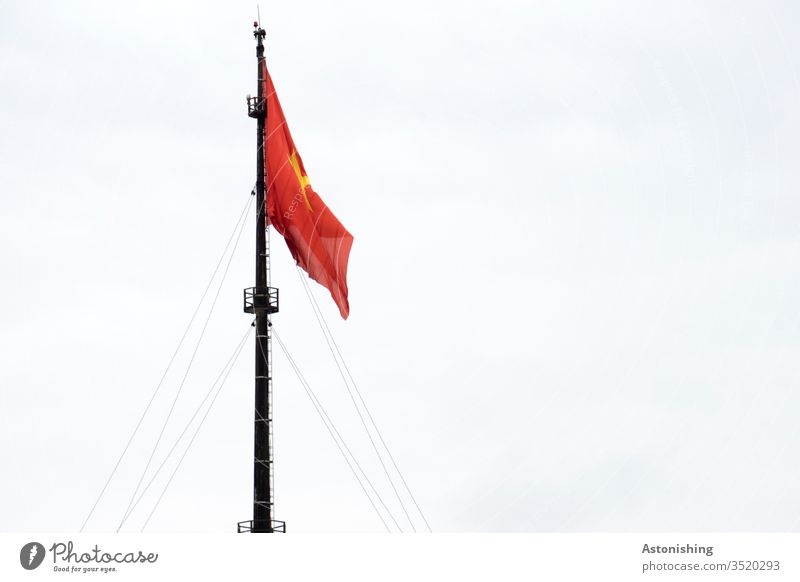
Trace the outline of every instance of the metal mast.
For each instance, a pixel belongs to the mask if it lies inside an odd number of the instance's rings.
[[[278,289],[269,286],[269,253],[266,199],[265,132],[267,113],[265,88],[264,31],[256,21],[253,35],[257,39],[258,82],[257,97],[248,97],[248,115],[257,120],[257,176],[255,190],[257,212],[256,229],[256,248],[255,287],[244,289],[244,311],[255,315],[255,388],[254,445],[253,519],[238,523],[238,532],[266,533],[285,532],[285,523],[273,520],[274,495],[273,490],[272,401],[271,331],[270,314],[278,312]]]

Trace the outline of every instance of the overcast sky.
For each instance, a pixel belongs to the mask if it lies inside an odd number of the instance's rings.
[[[434,531],[797,531],[800,526],[799,408],[800,288],[800,138],[799,7],[793,2],[447,2],[344,2],[262,2],[268,64],[311,183],[355,237],[349,272],[351,317],[344,323],[324,288],[315,294],[376,421]],[[0,462],[0,531],[78,531],[152,393],[206,285],[255,180],[255,122],[246,116],[245,95],[255,93],[254,2],[0,2],[0,306]],[[382,526],[276,345],[274,366],[276,514],[293,531],[383,531]],[[252,514],[252,350],[251,338],[146,531],[229,531]],[[281,288],[281,311],[272,320],[314,390],[400,521],[401,513],[368,445],[281,239],[273,233],[273,284]],[[251,322],[241,307],[241,289],[253,285],[254,218],[250,215],[196,359],[155,459],[160,462]],[[180,382],[200,326],[196,325],[87,530],[116,530]],[[165,480],[162,476],[123,529],[138,532]]]

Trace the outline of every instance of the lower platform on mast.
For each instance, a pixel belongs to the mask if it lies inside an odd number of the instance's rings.
[[[254,287],[244,289],[244,312],[252,314],[265,311],[269,314],[277,313],[279,309],[279,299],[278,288],[273,287],[269,287],[259,290]]]

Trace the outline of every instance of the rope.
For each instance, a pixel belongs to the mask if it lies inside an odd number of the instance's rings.
[[[308,283],[300,268],[296,266],[298,274],[324,336],[346,388],[376,454],[398,500],[414,532],[416,530],[396,487],[385,465],[382,457],[375,443],[358,406],[342,369],[344,367],[361,404],[392,464],[413,503],[423,520],[428,531],[433,533],[429,523],[416,500],[381,433],[351,373]]]
[[[235,361],[242,349],[247,339],[252,332],[252,326],[249,326],[247,331],[244,335],[202,400],[195,410],[191,417],[187,422],[184,428],[169,451],[128,512],[123,519],[122,526],[130,516],[141,501],[179,444],[213,391],[217,384],[221,381],[226,370]]]
[[[274,336],[284,354],[325,426],[344,459],[368,500],[380,519],[387,531],[391,533],[391,529],[372,499],[353,465],[357,467],[366,482],[400,532],[402,533],[402,529],[368,478],[319,400],[302,374],[299,368],[283,342],[277,332],[273,329]]]
[[[124,448],[84,521],[79,531],[83,532],[87,524],[108,487],[130,446],[162,385],[178,354],[197,315],[227,252],[233,238],[251,203],[252,197],[249,193],[247,202],[238,219],[221,255],[219,260],[187,325],[169,362],[127,442]]]
[[[237,348],[233,361],[228,368],[216,392],[193,434],[186,448],[178,461],[176,466],[156,501],[155,505],[149,514],[142,527],[140,533],[144,532],[150,520],[153,516],[187,454],[188,453],[204,422],[208,416],[227,379],[244,347],[247,338],[252,330],[251,326],[246,335]]]
[[[186,369],[168,413],[163,423],[158,437],[154,445],[149,458],[130,500],[122,519],[116,531],[119,532],[125,519],[129,512],[154,456],[186,381],[202,341],[212,315],[240,239],[246,222],[244,219],[241,223],[238,234],[224,270],[218,287],[202,329],[197,341]],[[248,208],[252,198],[248,198]]]

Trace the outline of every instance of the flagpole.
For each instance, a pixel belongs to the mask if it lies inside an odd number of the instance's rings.
[[[269,251],[267,241],[266,175],[265,162],[265,128],[267,115],[265,87],[264,30],[256,21],[253,35],[257,39],[258,89],[256,98],[248,97],[248,115],[257,120],[257,176],[255,189],[257,214],[256,219],[256,248],[255,287],[244,289],[244,311],[255,315],[255,395],[254,430],[253,519],[238,523],[238,532],[266,533],[285,532],[285,523],[273,520],[274,490],[272,431],[272,404],[271,331],[270,314],[278,312],[278,290],[269,286]]]

